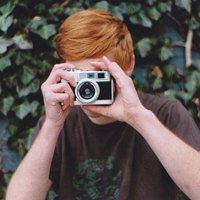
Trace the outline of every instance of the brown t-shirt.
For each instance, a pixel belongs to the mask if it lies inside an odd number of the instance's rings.
[[[133,128],[127,124],[122,122],[116,122],[105,125],[97,125],[91,122],[79,106],[75,106],[67,118],[59,137],[57,143],[49,177],[59,193],[59,200],[121,200],[173,200],[178,199],[178,188],[167,173],[152,150],[142,136]],[[200,134],[198,129],[192,118],[181,104],[176,100],[172,100],[147,94],[139,94],[141,101],[146,108],[153,111],[160,121],[179,137],[196,149],[200,151]],[[36,136],[44,120],[44,116],[38,123],[35,135]]]

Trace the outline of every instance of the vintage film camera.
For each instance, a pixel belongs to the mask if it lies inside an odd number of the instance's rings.
[[[114,99],[114,92],[113,79],[109,72],[105,71],[85,71],[77,70],[73,71],[73,70],[69,71],[67,70],[68,73],[72,74],[75,78],[77,85],[75,88],[70,85],[73,91],[75,96],[74,101],[74,105],[109,105],[113,103]],[[63,79],[62,78],[61,82],[67,81]]]

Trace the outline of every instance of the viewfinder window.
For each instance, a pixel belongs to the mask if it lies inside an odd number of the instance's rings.
[[[86,78],[89,78],[93,79],[94,77],[94,73],[88,73],[87,75],[89,76]]]
[[[98,73],[98,78],[105,78],[104,73]]]

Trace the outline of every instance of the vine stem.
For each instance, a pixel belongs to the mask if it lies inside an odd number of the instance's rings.
[[[192,30],[189,28],[187,35],[187,37],[185,45],[185,53],[186,67],[188,67],[192,64],[191,51],[192,44],[193,34],[193,30]],[[190,3],[187,10],[188,10],[189,13],[191,13],[191,3]]]

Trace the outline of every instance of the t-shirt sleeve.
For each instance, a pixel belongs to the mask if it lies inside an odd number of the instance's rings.
[[[175,100],[174,99],[166,109],[165,107],[165,111],[167,114],[165,120],[164,120],[166,124],[165,125],[175,134],[184,141],[197,150],[200,151],[200,133],[199,129],[196,124],[194,120],[187,110],[185,108],[179,101]]]

